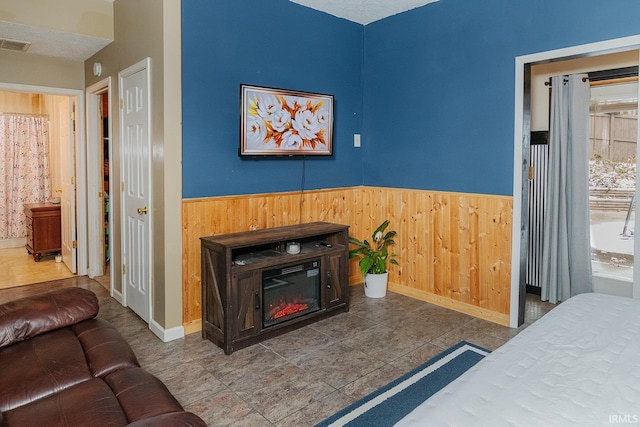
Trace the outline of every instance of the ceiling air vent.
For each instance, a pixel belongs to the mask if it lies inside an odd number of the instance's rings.
[[[0,49],[25,52],[29,47],[31,43],[22,41],[6,39],[0,39]]]

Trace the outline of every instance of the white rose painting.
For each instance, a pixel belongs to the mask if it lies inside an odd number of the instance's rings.
[[[332,155],[332,125],[333,97],[329,95],[321,95],[242,85],[242,114],[241,155]]]

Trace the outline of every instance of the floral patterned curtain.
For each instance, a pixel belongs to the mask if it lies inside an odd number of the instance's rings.
[[[35,203],[47,201],[51,196],[50,180],[48,119],[44,117],[37,117],[7,114],[0,114],[0,239],[24,237],[26,234],[24,208],[24,203]]]

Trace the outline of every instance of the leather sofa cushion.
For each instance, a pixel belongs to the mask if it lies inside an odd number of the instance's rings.
[[[69,327],[41,335],[14,345],[0,349],[0,411],[5,411],[25,404],[57,392],[80,382],[90,380],[92,376],[87,364],[82,347],[73,331]]]
[[[22,341],[40,334],[69,326],[96,316],[99,310],[99,305],[96,295],[92,292],[82,288],[73,287],[61,289],[45,294],[17,300],[0,305],[0,348]]]
[[[94,377],[103,377],[110,373],[120,369],[139,366],[136,356],[129,345],[111,323],[101,319],[95,318],[80,323],[71,327],[84,350],[85,356]]]
[[[0,349],[0,411],[16,407],[49,395],[95,377],[102,377],[120,369],[140,366],[130,346],[111,324],[98,318],[87,320],[71,327],[56,330]]]
[[[120,406],[118,401],[106,383],[100,379],[93,379],[81,383],[55,394],[3,413],[2,426],[43,426],[52,427],[85,426],[98,427],[107,426],[114,427],[127,425],[128,421]]]
[[[104,379],[95,378],[81,383],[53,395],[13,409],[0,414],[0,427],[27,426],[67,427],[71,426],[114,427],[127,425],[131,427],[170,427],[179,426],[207,427],[201,418],[189,412],[185,412],[161,381],[140,368],[130,368],[112,373]]]

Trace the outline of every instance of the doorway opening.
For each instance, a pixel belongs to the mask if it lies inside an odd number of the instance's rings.
[[[516,57],[514,141],[514,180],[513,195],[514,199],[512,241],[512,267],[510,326],[517,327],[523,323],[526,297],[526,272],[528,237],[528,200],[529,152],[531,132],[537,130],[532,119],[532,100],[535,84],[531,75],[532,66],[542,65],[546,64],[554,68],[559,64],[563,65],[574,60],[589,59],[597,62],[608,54],[619,53],[629,54],[632,59],[630,66],[638,66],[639,59],[640,35],[595,43]],[[631,293],[634,298],[640,298],[640,281],[634,280],[631,286]],[[552,75],[570,74],[556,70]],[[598,65],[589,70],[607,69]],[[634,240],[634,248],[639,243]],[[634,258],[634,263],[638,262],[638,258]],[[548,106],[548,94],[546,94],[547,103]]]
[[[110,290],[111,296],[122,302],[119,292],[114,292],[113,278],[114,254],[113,232],[114,218],[113,213],[114,199],[118,194],[114,189],[112,125],[111,79],[110,77],[87,88],[87,128],[88,132],[87,149],[87,167],[89,194],[97,196],[89,198],[88,202],[89,268],[89,276],[100,282],[104,287]]]
[[[53,89],[0,83],[0,110],[8,117],[40,119],[45,121],[47,151],[45,161],[49,167],[38,170],[48,170],[47,187],[51,190],[40,200],[30,200],[29,203],[37,203],[37,209],[57,209],[60,224],[55,223],[59,230],[52,231],[49,225],[36,235],[27,227],[23,233],[14,233],[0,241],[0,247],[7,266],[11,266],[5,276],[8,286],[25,285],[74,276],[76,272],[83,274],[83,270],[78,271],[78,258],[77,248],[82,246],[76,239],[78,213],[76,204],[77,190],[75,179],[77,175],[76,146],[81,137],[81,126],[78,122],[80,108],[76,91]],[[28,248],[37,249],[32,259],[28,257]],[[14,206],[13,211],[19,213],[27,211]],[[27,226],[24,216],[20,222]]]
[[[630,296],[633,276],[635,213],[636,151],[637,147],[638,91],[637,77],[638,66],[589,73],[590,87],[589,139],[584,143],[589,145],[589,208],[592,268],[595,288],[598,292]],[[531,131],[529,158],[529,208],[526,292],[541,295],[542,254],[547,180],[549,160],[549,131]]]
[[[110,212],[110,184],[111,170],[110,145],[109,122],[108,93],[104,92],[99,94],[100,102],[100,114],[102,126],[101,130],[102,132],[100,140],[102,144],[101,148],[103,171],[102,191],[103,197],[103,205],[102,216],[104,219],[104,233],[102,234],[103,260],[103,272],[108,272],[109,268],[111,249],[110,237],[112,228]]]

